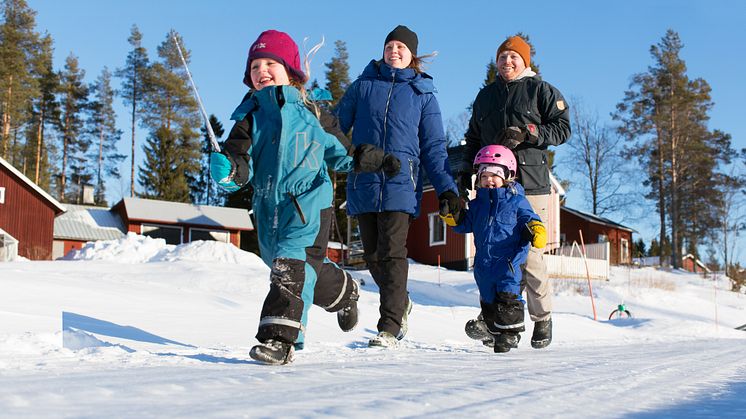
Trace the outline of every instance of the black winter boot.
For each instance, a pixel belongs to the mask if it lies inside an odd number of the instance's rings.
[[[494,353],[504,353],[508,352],[513,348],[517,348],[520,340],[520,334],[516,333],[502,332],[495,335],[494,348]]]
[[[338,325],[343,332],[348,332],[354,329],[358,322],[359,314],[357,303],[359,296],[359,285],[353,278],[352,282],[354,287],[349,300],[348,304],[337,312]]]
[[[253,347],[250,352],[250,357],[255,360],[267,364],[277,365],[286,364],[292,362],[294,351],[293,346],[294,345],[277,340],[270,339]]]
[[[494,347],[494,336],[490,333],[486,324],[482,317],[481,313],[477,319],[468,320],[465,326],[465,332],[468,337],[475,340],[481,340],[484,345],[490,347]]]
[[[536,322],[534,324],[534,328],[531,340],[531,346],[536,349],[541,349],[547,347],[551,343],[552,339],[552,320],[550,317],[548,320]]]

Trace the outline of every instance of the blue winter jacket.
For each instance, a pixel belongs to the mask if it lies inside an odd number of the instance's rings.
[[[367,66],[360,77],[351,84],[336,109],[342,131],[347,133],[352,128],[352,141],[355,146],[365,143],[372,144],[397,157],[401,163],[400,173],[388,179],[383,172],[371,173],[351,173],[347,185],[347,208],[350,215],[374,212],[395,211],[418,215],[422,190],[422,170],[424,166],[437,193],[441,194],[447,190],[457,191],[448,166],[445,135],[438,103],[434,94],[435,90],[431,77],[423,73],[418,73],[413,69],[396,69],[384,63],[373,60]]]
[[[530,220],[542,220],[533,210],[525,197],[523,187],[516,182],[510,187],[506,187],[490,189],[486,188],[479,188],[475,199],[471,200],[461,223],[454,228],[455,232],[464,233],[473,232],[476,250],[475,265],[479,260],[494,259],[500,259],[509,260],[513,268],[517,270],[521,264],[525,262],[530,244],[521,238],[521,231]]]

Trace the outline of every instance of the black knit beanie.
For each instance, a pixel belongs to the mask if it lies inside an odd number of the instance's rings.
[[[407,27],[403,25],[398,25],[395,29],[390,32],[385,39],[384,46],[393,40],[401,42],[405,44],[411,52],[414,57],[417,57],[418,38],[416,33],[412,31]]]

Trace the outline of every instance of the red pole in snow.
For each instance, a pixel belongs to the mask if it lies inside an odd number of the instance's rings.
[[[586,270],[589,289],[590,298],[592,303],[592,307],[593,311],[594,321],[597,321],[597,316],[594,299],[593,297],[591,280],[586,256],[586,251],[583,238],[582,230],[579,230],[580,238],[583,252],[582,252]]]

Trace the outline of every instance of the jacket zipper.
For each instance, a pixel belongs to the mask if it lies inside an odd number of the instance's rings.
[[[293,195],[289,192],[287,192],[287,194],[290,198],[295,208],[295,209],[299,216],[303,224],[306,224],[306,219],[303,212],[301,207],[295,196]]]
[[[409,160],[410,176],[411,181],[413,186],[413,189],[416,193],[416,187],[413,170],[413,161],[411,158],[407,160]]]
[[[390,89],[388,93],[384,116],[384,125],[382,145],[382,150],[386,151],[387,125],[387,121],[388,113],[390,102],[391,97],[395,83],[395,69],[392,69],[391,76],[392,80]],[[383,211],[383,198],[382,196],[386,181],[386,176],[382,172],[383,181],[379,193],[379,211]]]

